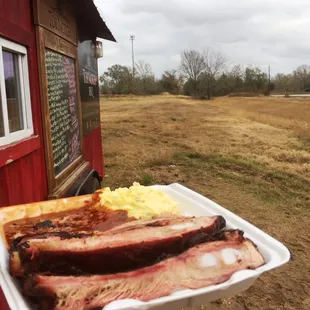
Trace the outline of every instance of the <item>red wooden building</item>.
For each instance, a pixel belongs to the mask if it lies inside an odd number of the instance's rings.
[[[97,188],[104,172],[101,137],[97,57],[100,57],[100,44],[96,41],[98,37],[106,40],[115,41],[92,0],[0,0],[0,207],[87,193]],[[3,298],[0,291],[0,310],[7,309]]]

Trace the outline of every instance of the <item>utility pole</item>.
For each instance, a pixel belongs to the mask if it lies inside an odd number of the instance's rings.
[[[134,59],[134,43],[133,43],[135,39],[135,36],[134,35],[130,35],[130,38],[132,46],[132,67],[133,73],[132,73],[133,75],[133,79],[134,77],[135,72]]]
[[[268,83],[266,91],[268,95],[269,96],[270,96],[271,88],[271,76],[270,71],[271,73],[270,65],[268,65]]]
[[[131,92],[134,93],[134,82],[135,72],[134,57],[134,43],[135,37],[134,35],[130,35],[130,38],[132,46],[132,79]]]

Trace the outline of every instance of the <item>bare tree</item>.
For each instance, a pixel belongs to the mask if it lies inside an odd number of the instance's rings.
[[[213,90],[216,80],[221,73],[223,73],[227,63],[227,59],[219,52],[216,52],[212,50],[212,49],[208,47],[208,48],[204,50],[203,57],[205,65],[204,74],[204,82],[206,85],[207,91],[207,95],[208,99],[212,99]]]
[[[156,83],[154,74],[153,74],[151,65],[148,63],[142,60],[141,60],[136,63],[136,74],[137,72],[135,79],[135,91],[136,93],[145,94],[150,93],[151,88],[152,89],[152,93]]]
[[[195,82],[197,82],[199,77],[205,69],[206,68],[206,64],[205,64],[203,55],[198,51],[192,50],[186,50],[181,52],[181,71],[189,78]]]
[[[136,63],[136,70],[138,77],[140,77],[142,79],[146,79],[148,77],[153,76],[152,68],[150,64],[142,60],[141,60]]]
[[[294,75],[300,82],[300,87],[299,91],[301,91],[309,88],[310,86],[310,66],[306,65],[301,65],[294,71]]]
[[[209,48],[205,49],[203,55],[204,55],[205,71],[208,74],[214,78],[215,78],[220,74],[222,73],[226,66],[227,62],[227,60],[220,52],[216,52],[212,50],[212,49],[208,47]]]

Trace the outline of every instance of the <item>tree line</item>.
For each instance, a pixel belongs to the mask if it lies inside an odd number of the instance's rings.
[[[163,92],[168,92],[172,94],[178,94],[182,93],[183,83],[183,76],[180,75],[177,70],[168,70],[163,73],[160,79],[155,78],[151,65],[143,61],[138,61],[135,65],[134,75],[131,67],[116,64],[108,68],[104,74],[100,76],[101,90],[102,94],[125,94],[150,95],[159,94]]]
[[[219,52],[207,48],[202,51],[194,50],[185,50],[181,52],[181,61],[178,69],[164,71],[160,78],[156,78],[149,63],[141,60],[136,63],[133,71],[130,67],[117,64],[111,66],[100,77],[101,90],[102,94],[123,94],[152,95],[167,92],[173,94],[182,94],[202,99],[210,99],[214,96],[221,96],[240,93],[263,94],[267,95],[271,92],[306,92],[310,91],[310,66],[306,65],[302,65],[297,68],[293,72],[288,74],[280,73],[271,78],[257,66],[248,66],[243,68],[239,65],[230,66],[226,57]]]

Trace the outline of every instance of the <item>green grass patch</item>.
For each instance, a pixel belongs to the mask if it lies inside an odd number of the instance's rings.
[[[286,206],[289,201],[297,206],[307,207],[310,208],[310,195],[309,191],[310,185],[310,180],[298,175],[272,169],[248,158],[235,155],[221,154],[214,154],[206,155],[195,152],[176,152],[173,157],[177,163],[182,164],[193,170],[202,169],[213,176],[220,177],[236,184],[265,202],[276,203],[281,203]]]
[[[177,151],[179,152],[175,152],[172,158],[173,158],[173,160],[181,161],[188,160],[199,161],[204,159],[205,157],[205,156],[199,153],[195,152],[181,151]]]
[[[113,158],[119,155],[119,153],[115,152],[109,152],[105,153],[104,157],[107,158]]]
[[[147,186],[153,185],[154,184],[153,177],[152,175],[146,174],[144,175],[143,175],[139,183],[142,185]]]

